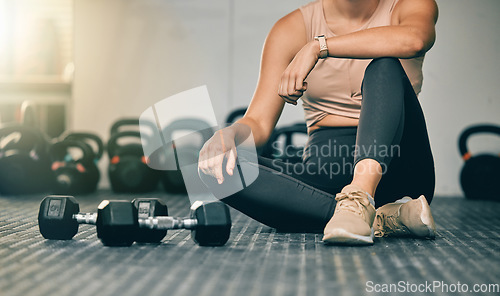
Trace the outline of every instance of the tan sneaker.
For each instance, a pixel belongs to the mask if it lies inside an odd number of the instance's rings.
[[[410,236],[430,239],[434,239],[436,231],[434,222],[429,205],[425,197],[423,195],[416,199],[412,199],[409,197],[405,197],[395,202],[387,204],[377,209],[375,222],[374,224],[375,236],[379,237],[388,236]]]
[[[374,234],[372,226],[375,215],[374,201],[368,193],[353,185],[349,185],[343,188],[342,192],[337,194],[335,198],[337,202],[334,214],[325,227],[323,240],[325,243],[358,245],[373,244],[373,240]]]

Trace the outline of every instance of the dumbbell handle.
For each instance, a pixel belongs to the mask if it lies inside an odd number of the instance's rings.
[[[197,220],[195,219],[173,217],[165,216],[157,217],[140,218],[138,219],[139,227],[144,228],[163,230],[176,229],[194,229],[197,225]]]
[[[97,213],[79,213],[73,215],[73,219],[74,219],[80,224],[87,224],[96,225],[97,219]]]

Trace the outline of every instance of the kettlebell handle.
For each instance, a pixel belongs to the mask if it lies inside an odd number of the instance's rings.
[[[138,118],[125,118],[118,120],[111,126],[110,133],[111,136],[117,133],[119,133],[119,129],[124,126],[134,126],[139,127],[139,125],[140,123]]]
[[[47,144],[43,135],[41,131],[34,127],[27,126],[16,124],[9,124],[3,125],[0,129],[0,139],[17,132],[21,134],[21,138],[26,136],[34,138],[34,143],[33,148],[37,151],[45,149]]]
[[[231,124],[235,122],[237,118],[242,117],[243,117],[247,110],[247,108],[239,108],[241,109],[237,109],[231,112],[226,119],[226,120],[225,124],[229,126]]]
[[[108,154],[110,159],[114,156],[115,156],[119,147],[118,140],[121,138],[129,137],[132,138],[137,138],[141,141],[141,137],[140,132],[136,131],[125,131],[121,132],[118,132],[114,134],[113,133],[108,141],[107,148]]]
[[[21,123],[26,126],[35,127],[37,127],[39,123],[37,116],[36,104],[32,101],[23,101],[21,105]]]
[[[201,135],[203,143],[207,141],[213,136],[214,132],[213,128],[205,121],[200,119],[194,118],[182,118],[184,119],[179,119],[172,122],[164,128],[162,132],[167,139],[172,139],[175,131],[181,130],[185,130],[192,131]]]
[[[50,155],[53,161],[60,160],[64,160],[65,155],[67,154],[68,148],[72,148],[71,147],[79,149],[83,154],[82,158],[76,161],[83,162],[93,162],[93,153],[92,149],[89,144],[84,142],[70,139],[65,140],[54,143],[50,148]]]
[[[477,125],[471,126],[465,129],[461,134],[459,138],[458,145],[459,151],[462,157],[465,161],[469,160],[472,156],[468,149],[467,144],[469,137],[475,134],[482,133],[486,133],[500,135],[500,126],[491,125],[487,124]]]
[[[103,142],[100,137],[95,134],[91,133],[81,132],[73,132],[68,134],[62,139],[67,140],[75,140],[88,139],[95,143],[97,146],[97,151],[94,151],[95,158],[98,160],[102,157],[104,150],[104,146]]]
[[[303,134],[307,135],[307,126],[303,123],[296,123],[291,125],[278,128],[275,129],[268,140],[264,147],[263,156],[270,157],[276,152],[274,146],[273,148],[273,143],[276,142],[279,137],[283,135],[285,136],[285,146],[292,145],[292,135],[297,133],[298,134]]]

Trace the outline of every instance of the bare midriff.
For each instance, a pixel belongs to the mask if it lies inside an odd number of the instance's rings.
[[[358,126],[359,119],[337,115],[331,114],[329,114],[324,118],[319,121],[312,126],[308,128],[308,134],[312,131],[321,127],[347,127]]]

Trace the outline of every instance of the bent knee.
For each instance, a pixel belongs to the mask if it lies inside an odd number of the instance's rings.
[[[367,67],[365,73],[365,77],[373,72],[380,72],[384,73],[392,71],[400,71],[402,68],[401,62],[397,58],[389,57],[383,57],[379,58],[373,59]]]

